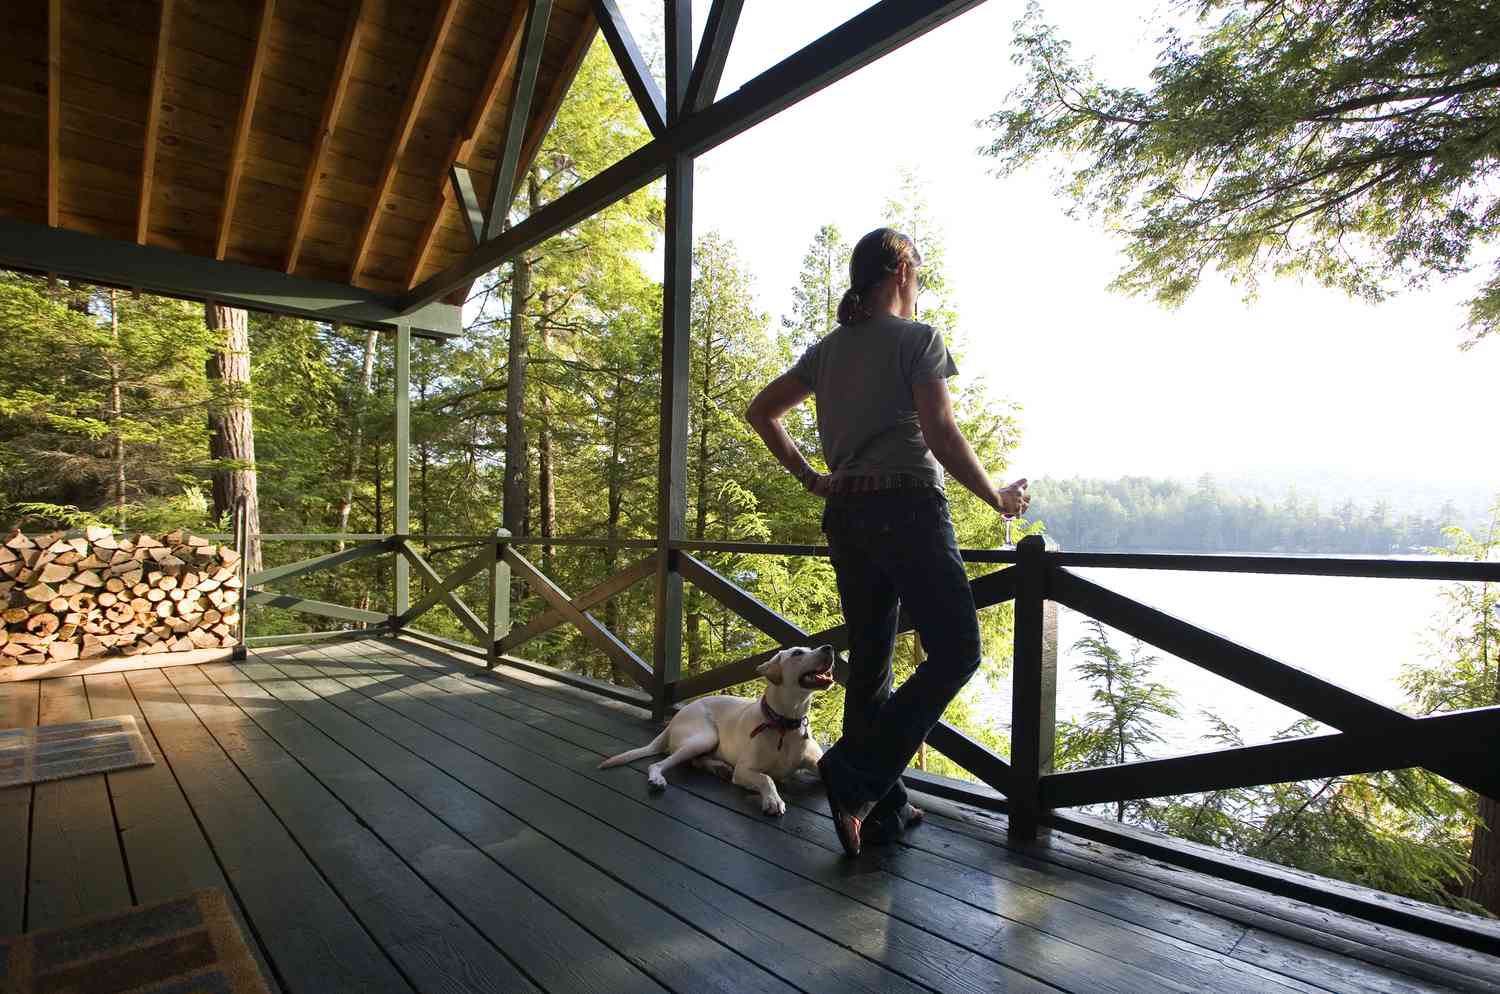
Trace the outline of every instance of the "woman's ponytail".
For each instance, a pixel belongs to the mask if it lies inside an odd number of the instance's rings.
[[[861,292],[850,287],[844,294],[838,306],[837,313],[837,319],[840,325],[851,325],[867,319],[871,316],[867,305],[863,299]]]
[[[843,295],[837,311],[837,319],[841,325],[852,325],[869,319],[873,314],[871,297],[876,286],[888,277],[895,274],[903,261],[917,267],[921,262],[920,255],[910,237],[889,228],[878,228],[861,238],[850,255],[850,289]]]

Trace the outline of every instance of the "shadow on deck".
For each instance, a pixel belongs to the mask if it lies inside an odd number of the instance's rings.
[[[843,860],[818,787],[807,780],[786,788],[787,816],[768,820],[745,791],[685,770],[664,794],[649,793],[640,767],[597,771],[601,757],[648,740],[653,731],[637,711],[515,669],[484,676],[440,651],[387,639],[256,652],[245,665],[211,664],[0,685],[0,728],[133,713],[159,762],[150,767],[0,791],[0,936],[211,887],[230,893],[275,987],[296,992],[470,991],[627,992],[1210,991],[1492,991],[1500,987],[1500,958],[1394,930],[1056,833],[1033,846],[1010,847],[999,816],[932,798],[929,821],[899,846]]]

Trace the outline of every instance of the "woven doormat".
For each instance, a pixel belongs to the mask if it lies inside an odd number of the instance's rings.
[[[0,731],[0,787],[34,783],[155,763],[140,733],[133,716],[126,715],[76,723],[44,725],[30,728]]]
[[[99,917],[79,924],[0,939],[0,992],[7,994],[43,994],[48,991],[87,994],[269,994],[222,892],[211,888],[182,898]]]

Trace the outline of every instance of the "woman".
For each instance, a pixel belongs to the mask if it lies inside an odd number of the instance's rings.
[[[997,490],[955,422],[945,379],[958,372],[938,332],[914,320],[921,258],[909,237],[883,227],[861,238],[850,258],[850,288],[838,306],[839,327],[809,348],[792,369],[765,387],[751,403],[746,416],[776,458],[811,491],[827,499],[823,520],[849,636],[850,663],[842,737],[818,764],[842,846],[852,857],[864,843],[889,843],[922,816],[909,802],[900,777],[932,727],[981,663],[978,619],[943,492],[943,468],[1002,515],[1024,514],[1029,502],[1024,478]],[[829,473],[821,476],[805,461],[782,424],[780,417],[810,396],[816,396],[819,437]],[[892,657],[901,606],[906,607],[928,656],[893,694]]]

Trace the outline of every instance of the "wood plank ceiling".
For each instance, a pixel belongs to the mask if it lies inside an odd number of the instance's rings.
[[[467,164],[480,202],[486,204],[506,136],[528,0],[6,0],[0,3],[0,22],[11,56],[0,61],[0,216],[392,293],[405,290],[468,253],[475,243],[447,179],[452,164]],[[529,164],[597,30],[588,0],[555,0],[520,161]]]

